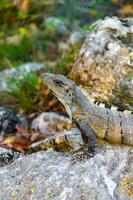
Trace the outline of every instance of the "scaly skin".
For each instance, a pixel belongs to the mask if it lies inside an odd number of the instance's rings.
[[[74,82],[66,78],[65,76],[57,74],[44,73],[42,76],[44,83],[52,90],[55,95],[59,100],[65,107],[67,112],[70,117],[81,131],[82,137],[84,141],[84,142],[88,142],[88,140],[93,141],[95,140],[96,136],[101,139],[105,139],[111,143],[115,143],[133,145],[133,115],[129,112],[123,112],[116,110],[103,107],[92,102],[88,99],[76,85]]]

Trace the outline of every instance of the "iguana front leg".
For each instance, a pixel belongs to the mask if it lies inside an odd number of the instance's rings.
[[[88,126],[88,125],[86,126],[87,123],[85,121],[86,119],[79,117],[80,115],[79,116],[74,115],[75,117],[72,118],[72,120],[80,131],[81,131],[82,138],[85,144],[88,144],[90,146],[95,146],[96,142],[96,135],[93,130],[93,129]]]

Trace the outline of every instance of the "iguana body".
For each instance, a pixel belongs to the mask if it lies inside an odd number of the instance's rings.
[[[82,137],[85,142],[89,139],[95,139],[95,136],[99,137],[100,139],[104,139],[112,143],[120,143],[124,144],[133,145],[133,114],[116,110],[103,107],[92,102],[88,99],[76,85],[74,82],[68,79],[64,76],[62,75],[46,73],[42,75],[44,81],[57,97],[65,107],[70,117],[75,123],[81,131]]]

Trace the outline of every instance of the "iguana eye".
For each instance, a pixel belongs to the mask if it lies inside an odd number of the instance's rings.
[[[53,81],[55,82],[57,86],[62,87],[63,87],[64,83],[63,85],[62,81],[58,80]]]
[[[73,97],[73,93],[74,92],[70,91],[69,90],[68,95],[72,100]]]

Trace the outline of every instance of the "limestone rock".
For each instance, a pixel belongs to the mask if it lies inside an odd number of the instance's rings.
[[[77,58],[71,73],[71,77],[74,78],[77,83],[82,86],[83,89],[86,93],[88,95],[97,101],[115,105],[123,109],[133,110],[133,89],[132,85],[133,79],[133,18],[125,19],[119,19],[115,17],[111,18],[106,17],[104,20],[100,20],[93,24],[92,32],[89,32],[83,45],[79,52],[79,54]]]
[[[17,159],[23,155],[24,154],[17,152],[12,151],[14,150],[8,149],[7,149],[0,147],[0,167],[2,167],[9,164]]]
[[[82,31],[81,30],[77,31],[72,32],[72,34],[71,34],[69,39],[68,42],[70,45],[75,45],[75,44],[83,42],[83,41],[85,38],[85,33]]]
[[[56,132],[56,134],[38,142],[33,143],[30,147],[29,150],[29,152],[33,153],[34,152],[47,150],[51,148],[58,151],[63,152],[70,152],[79,150],[83,145],[83,141],[79,129],[72,129],[68,131],[65,131],[67,130],[60,132]]]
[[[133,167],[132,163],[133,157],[133,150],[129,147],[125,147],[113,146],[109,146],[103,147],[93,158],[84,159],[81,161],[78,160],[73,163],[73,155],[66,153],[62,153],[51,150],[44,152],[40,152],[36,153],[20,158],[9,165],[4,167],[0,168],[0,198],[6,200],[20,199],[51,200],[82,200],[80,199],[89,200],[108,200],[129,200],[133,199],[133,189],[132,191],[133,183]]]
[[[12,110],[8,108],[4,107],[0,107],[0,137],[3,133],[5,137],[7,135],[14,134],[16,131],[17,133],[17,126],[23,126],[26,130],[28,127],[28,123],[25,117],[18,114]]]
[[[31,128],[32,129],[39,132],[41,134],[39,135],[43,137],[43,139],[44,139],[52,135],[53,135],[58,132],[62,132],[64,130],[70,130],[73,126],[73,125],[70,119],[62,115],[56,114],[58,113],[50,112],[45,112],[43,113],[42,113],[36,118],[32,121]]]

